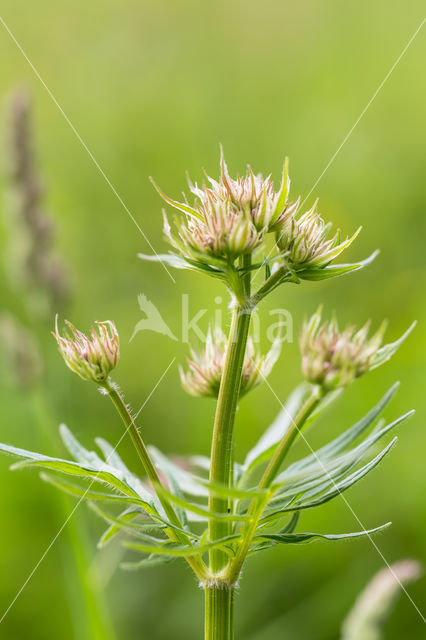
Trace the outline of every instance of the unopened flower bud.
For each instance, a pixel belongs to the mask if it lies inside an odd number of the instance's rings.
[[[326,224],[317,210],[317,200],[311,209],[298,218],[296,218],[299,206],[299,200],[287,206],[275,224],[277,243],[279,249],[284,255],[290,266],[296,268],[312,266],[319,267],[330,262],[346,249],[353,241],[360,232],[361,227],[350,237],[341,242],[339,231],[331,238],[327,237],[330,225]]]
[[[119,337],[114,323],[110,321],[96,322],[96,328],[92,327],[90,338],[73,326],[69,321],[64,321],[70,332],[61,337],[59,333],[56,319],[56,330],[53,334],[58,344],[60,352],[67,366],[85,380],[90,380],[98,383],[107,382],[110,371],[117,365],[119,358]]]
[[[227,338],[217,326],[213,331],[209,329],[204,350],[197,352],[191,348],[190,352],[191,358],[187,359],[189,371],[185,372],[180,367],[180,375],[183,388],[191,395],[197,396],[218,397],[226,353]],[[266,356],[262,356],[258,353],[250,336],[249,336],[243,365],[240,392],[240,396],[244,395],[251,389],[261,383],[270,373],[279,355],[280,349],[279,340],[274,344]]]
[[[379,329],[372,337],[368,338],[369,321],[358,331],[352,326],[340,331],[335,317],[329,322],[324,322],[320,327],[321,319],[321,308],[303,326],[300,338],[300,346],[302,357],[302,371],[307,380],[313,384],[321,386],[325,391],[349,385],[354,379],[379,366],[390,358],[410,332],[414,325],[396,342],[381,347],[386,328],[386,323],[382,323]]]

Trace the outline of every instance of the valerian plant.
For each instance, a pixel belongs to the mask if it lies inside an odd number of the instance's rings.
[[[192,351],[187,370],[180,369],[184,389],[193,395],[216,397],[210,457],[196,456],[183,467],[153,447],[147,446],[112,374],[119,360],[119,335],[112,321],[99,322],[88,337],[67,321],[68,330],[63,336],[57,326],[54,335],[67,366],[85,380],[94,382],[112,402],[132,440],[141,461],[141,477],[131,473],[114,448],[100,437],[96,441],[102,455],[84,448],[63,424],[59,430],[73,460],[59,459],[1,444],[0,449],[21,459],[13,468],[34,466],[83,480],[83,484],[43,472],[41,478],[70,494],[87,500],[108,526],[98,545],[103,546],[121,532],[130,535],[123,545],[140,554],[139,560],[124,563],[125,568],[137,569],[181,558],[188,563],[205,592],[205,640],[230,640],[233,636],[234,593],[245,562],[254,554],[277,545],[302,544],[319,538],[330,541],[371,535],[386,528],[389,523],[353,533],[336,534],[304,532],[300,524],[302,512],[323,505],[343,493],[374,469],[395,445],[396,437],[377,448],[386,435],[410,415],[411,411],[387,424],[379,417],[396,391],[396,384],[353,426],[342,425],[342,432],[329,443],[296,462],[286,465],[287,455],[303,429],[313,422],[337,393],[390,358],[412,328],[397,341],[383,346],[384,325],[369,337],[369,327],[339,329],[336,319],[321,324],[321,309],[301,329],[300,342],[304,382],[293,391],[274,423],[265,431],[241,464],[233,461],[234,424],[239,400],[267,376],[279,354],[276,344],[265,357],[257,351],[249,334],[251,314],[264,298],[283,284],[334,278],[364,268],[376,255],[354,264],[334,264],[334,260],[352,243],[359,231],[342,240],[339,232],[332,234],[315,206],[300,214],[300,200],[291,201],[288,159],[284,164],[280,188],[276,190],[271,179],[254,174],[250,167],[243,178],[231,179],[222,152],[219,180],[210,179],[200,187],[189,182],[194,202],[172,200],[154,183],[163,200],[178,212],[173,230],[164,212],[164,231],[173,251],[160,256],[139,256],[144,259],[160,261],[177,269],[190,269],[221,280],[230,292],[232,318],[228,337],[213,327],[202,352]],[[265,244],[271,236],[275,249],[265,258]],[[254,290],[254,274],[264,273],[263,282]]]

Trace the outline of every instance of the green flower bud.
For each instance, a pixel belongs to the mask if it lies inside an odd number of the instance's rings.
[[[96,329],[92,327],[90,338],[76,328],[68,320],[64,321],[70,331],[64,337],[59,334],[57,321],[56,317],[55,333],[52,332],[58,344],[59,350],[67,366],[83,379],[100,383],[107,381],[110,371],[117,365],[119,358],[119,337],[114,323],[110,321],[96,322]]]

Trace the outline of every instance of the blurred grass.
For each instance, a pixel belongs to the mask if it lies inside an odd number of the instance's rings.
[[[146,178],[152,174],[171,195],[181,192],[186,168],[194,179],[201,176],[201,165],[214,176],[217,172],[219,141],[223,143],[231,172],[242,172],[246,163],[277,178],[284,154],[291,156],[292,194],[306,195],[422,19],[423,3],[416,1],[404,6],[382,2],[341,3],[334,1],[289,3],[245,1],[198,3],[193,0],[147,2],[99,0],[58,5],[50,0],[24,4],[3,0],[1,14],[158,252],[166,249],[161,234],[161,203]],[[366,527],[392,520],[394,526],[376,540],[389,563],[406,555],[425,559],[424,453],[425,373],[425,150],[426,146],[424,65],[426,32],[420,33],[316,189],[324,216],[349,234],[361,223],[365,229],[347,259],[364,257],[377,247],[383,251],[368,271],[328,283],[279,289],[261,311],[266,322],[270,309],[284,306],[293,312],[295,326],[322,301],[344,321],[390,318],[389,338],[396,337],[416,318],[419,327],[393,361],[353,387],[309,438],[314,445],[364,413],[396,378],[403,384],[387,415],[392,417],[414,406],[419,412],[401,431],[400,444],[378,471],[346,496]],[[0,95],[17,85],[27,86],[34,96],[40,163],[49,188],[49,205],[56,217],[61,252],[73,275],[76,302],[71,315],[78,326],[86,327],[95,319],[114,318],[120,330],[123,347],[118,379],[135,409],[142,403],[174,356],[181,362],[188,347],[154,334],[140,333],[130,345],[127,340],[140,316],[136,295],[143,291],[157,306],[173,330],[179,333],[181,294],[190,293],[190,309],[216,309],[215,296],[226,297],[219,285],[192,274],[174,272],[175,285],[160,266],[139,263],[135,253],[151,251],[4,29],[0,27]],[[339,624],[360,589],[383,562],[368,540],[350,543],[278,549],[253,560],[246,569],[238,599],[237,630],[241,638],[256,640],[283,638],[323,640],[337,638]],[[174,637],[201,637],[203,596],[182,564],[153,572],[113,575],[107,593],[119,637],[158,640]],[[55,533],[48,506],[53,489],[40,483],[34,473],[9,474],[7,459],[0,460],[2,526],[0,530],[0,603],[5,610]],[[65,596],[63,555],[68,552],[60,538],[3,622],[1,637],[41,639],[74,638]],[[143,411],[140,419],[147,440],[170,452],[208,452],[214,404],[183,396],[174,365]],[[49,392],[56,414],[88,445],[98,433],[116,442],[122,430],[104,400],[64,368],[46,331],[42,349],[48,362]],[[2,413],[1,440],[21,446],[40,448],[29,399],[5,384],[0,391]],[[266,385],[241,403],[236,433],[238,454],[242,455],[280,408]],[[359,528],[342,500],[304,518],[302,528],[335,532]],[[387,638],[421,638],[423,624],[407,598],[402,597],[387,629]],[[281,400],[300,379],[297,347],[289,344],[269,381]],[[13,305],[13,293],[1,279],[2,308]],[[421,582],[409,588],[420,609],[424,603]],[[121,451],[136,463],[128,442]],[[101,524],[92,518],[94,541]]]

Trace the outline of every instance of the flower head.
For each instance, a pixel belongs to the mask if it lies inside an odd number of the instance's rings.
[[[297,216],[300,200],[288,205],[275,223],[276,237],[278,248],[284,255],[290,266],[296,268],[312,266],[319,267],[325,265],[335,258],[349,246],[360,232],[360,228],[350,237],[341,242],[339,231],[332,238],[328,237],[330,225],[326,224],[317,210],[317,200],[311,209],[298,218]]]
[[[56,323],[54,336],[58,344],[60,352],[67,366],[85,380],[89,380],[99,383],[107,381],[110,371],[117,365],[119,358],[119,336],[113,321],[96,322],[96,329],[92,326],[90,338],[73,326],[69,321],[64,321],[71,333],[66,333],[64,337],[59,334],[56,318]]]
[[[155,187],[165,201],[179,211],[184,216],[177,221],[177,235],[173,235],[166,216],[164,228],[165,234],[172,246],[187,259],[201,261],[208,263],[210,259],[232,261],[241,255],[250,253],[262,244],[266,233],[272,230],[273,225],[282,213],[287,203],[290,184],[288,173],[288,161],[285,162],[280,190],[276,192],[269,176],[264,180],[261,175],[255,175],[249,166],[244,177],[230,178],[222,150],[220,165],[220,177],[218,181],[207,176],[209,185],[204,184],[200,187],[189,182],[190,191],[195,198],[194,206],[190,206],[187,201],[179,202],[171,199],[154,183]]]
[[[191,358],[187,359],[189,369],[186,373],[180,367],[180,375],[183,388],[191,395],[216,397],[218,396],[225,359],[227,342],[226,335],[217,327],[213,330],[209,329],[204,349],[200,352],[190,351]],[[261,383],[264,378],[270,373],[279,355],[278,341],[272,347],[266,356],[262,356],[258,353],[250,336],[249,335],[243,366],[240,392],[240,396],[244,395],[251,389]]]
[[[379,366],[390,358],[411,331],[414,325],[396,342],[381,347],[387,323],[383,323],[374,335],[368,337],[370,323],[368,322],[358,331],[352,326],[340,331],[335,316],[331,321],[321,324],[321,308],[304,324],[300,338],[300,346],[302,357],[302,371],[307,380],[313,384],[321,386],[325,391],[349,385],[354,379]]]

